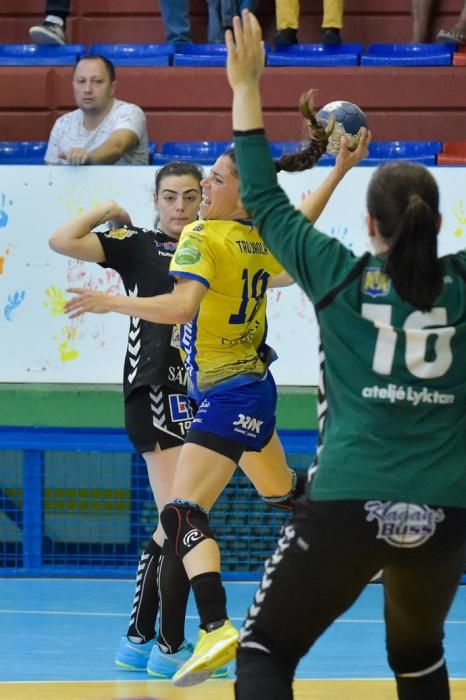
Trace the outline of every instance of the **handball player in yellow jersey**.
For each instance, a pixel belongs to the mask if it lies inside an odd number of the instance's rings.
[[[209,175],[202,182],[201,221],[188,225],[183,232],[169,270],[178,282],[172,293],[148,298],[117,296],[86,289],[69,289],[77,295],[67,303],[67,311],[72,318],[86,312],[103,313],[113,311],[159,323],[180,323],[180,340],[188,376],[188,393],[197,403],[197,411],[179,456],[170,499],[162,511],[161,520],[166,536],[182,559],[192,587],[200,617],[200,636],[193,655],[174,675],[173,682],[181,686],[199,683],[212,675],[211,650],[215,656],[215,669],[234,658],[238,633],[228,619],[225,592],[221,583],[219,547],[209,526],[208,513],[231,478],[238,463],[264,498],[274,505],[289,505],[295,494],[296,481],[294,473],[287,467],[284,452],[275,430],[276,388],[268,367],[276,355],[266,343],[266,291],[269,286],[282,286],[292,282],[262,241],[241,201],[234,152],[227,152],[216,161]],[[287,157],[284,169],[304,169],[316,161],[312,143],[296,157],[300,164]],[[323,182],[301,205],[301,211],[314,222],[324,205],[316,207]],[[367,153],[364,144],[353,154],[347,153],[348,169]]]

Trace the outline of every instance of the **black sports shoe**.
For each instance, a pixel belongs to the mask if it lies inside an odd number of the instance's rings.
[[[297,34],[297,29],[287,28],[277,31],[274,37],[273,42],[275,46],[282,46],[293,45],[298,43]]]
[[[42,24],[30,27],[29,34],[34,43],[42,45],[66,45],[66,39],[63,25],[45,20]]]
[[[335,28],[326,28],[323,32],[323,39],[322,43],[327,46],[333,46],[340,45],[342,42],[339,29]]]

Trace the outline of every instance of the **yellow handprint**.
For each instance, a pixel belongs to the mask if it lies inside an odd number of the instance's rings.
[[[114,180],[107,180],[102,178],[96,182],[94,189],[94,195],[91,201],[92,207],[108,200],[117,200],[121,194],[121,190]]]
[[[60,330],[60,337],[54,336],[54,340],[60,340],[58,347],[60,359],[63,362],[73,361],[79,357],[79,350],[71,346],[76,337],[76,328],[69,326],[67,326]],[[64,337],[64,341],[60,339]]]
[[[466,225],[466,214],[463,200],[459,200],[458,207],[456,210],[453,206],[452,211],[455,217],[458,221],[461,227]],[[460,237],[464,234],[463,228],[457,227],[454,231],[454,236]]]
[[[46,289],[45,292],[46,298],[43,303],[44,306],[49,309],[51,315],[54,317],[64,313],[64,309],[66,301],[65,295],[63,290],[59,288],[54,285]]]
[[[77,216],[85,211],[85,208],[82,203],[84,195],[84,188],[76,185],[65,186],[62,195],[58,196],[59,201],[63,203],[69,216],[71,217]]]

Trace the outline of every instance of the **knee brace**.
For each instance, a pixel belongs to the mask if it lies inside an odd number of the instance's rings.
[[[290,469],[292,476],[292,488],[288,493],[282,496],[274,497],[262,497],[265,504],[271,507],[276,507],[284,510],[291,511],[297,498],[305,493],[307,481],[307,472],[301,472],[297,473],[294,469]]]
[[[182,558],[195,547],[203,541],[207,539],[215,539],[213,532],[210,527],[207,513],[199,506],[194,503],[187,501],[176,500],[166,504],[161,513],[160,519],[166,536],[174,548],[178,556]]]

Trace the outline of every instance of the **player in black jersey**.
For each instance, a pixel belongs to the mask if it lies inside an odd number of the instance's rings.
[[[291,522],[284,527],[274,555],[266,562],[263,578],[240,634],[235,693],[236,700],[291,700],[295,667],[319,637],[357,598],[376,571],[383,568],[384,612],[388,661],[394,673],[399,700],[449,700],[450,694],[443,644],[445,620],[464,570],[466,546],[466,249],[439,256],[438,240],[441,224],[438,186],[429,169],[416,163],[386,162],[373,173],[367,192],[367,222],[372,251],[357,257],[339,241],[317,230],[294,208],[279,185],[264,132],[259,83],[265,59],[260,27],[255,17],[246,12],[234,19],[234,37],[227,31],[227,73],[233,92],[233,125],[243,201],[251,213],[265,243],[314,303],[319,323],[321,342],[320,440],[306,495],[298,501]],[[343,176],[350,155],[344,140],[333,171],[317,189],[323,207]],[[326,143],[317,144],[316,159],[325,151]]]
[[[159,214],[154,231],[134,227],[128,213],[114,202],[100,204],[61,227],[50,238],[50,247],[57,252],[112,268],[120,274],[127,294],[131,296],[147,297],[167,293],[173,289],[173,281],[167,273],[183,227],[196,219],[201,199],[200,181],[203,175],[199,168],[192,163],[172,162],[159,169],[155,179],[154,202]],[[143,455],[158,512],[162,511],[169,494],[178,456],[193,415],[193,406],[186,395],[186,373],[180,356],[177,326],[157,324],[131,317],[124,368],[123,385],[125,408],[125,426],[136,451]],[[119,667],[131,670],[147,668],[148,673],[169,679],[193,651],[184,638],[184,618],[189,586],[183,566],[164,541],[164,533],[159,523],[151,539],[141,555],[137,575],[137,583],[129,627],[118,648],[115,661]],[[163,603],[159,608],[157,593],[157,568]],[[112,223],[106,230],[94,233],[94,228],[106,222]],[[155,623],[159,611],[158,644],[154,644]]]

